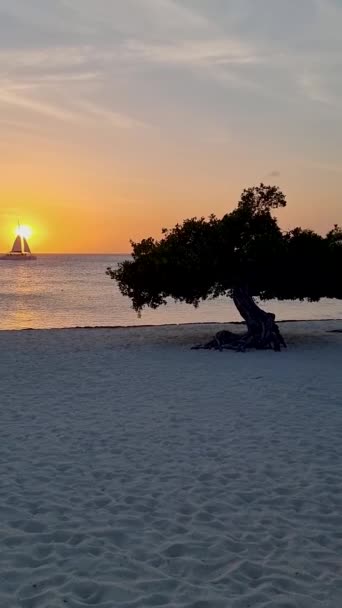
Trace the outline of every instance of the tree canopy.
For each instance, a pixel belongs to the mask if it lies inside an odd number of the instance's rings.
[[[295,299],[316,301],[323,297],[342,298],[342,230],[336,224],[326,236],[322,236],[311,230],[297,227],[289,231],[281,231],[274,211],[286,206],[286,198],[278,187],[261,184],[244,190],[235,209],[220,218],[214,216],[187,219],[171,229],[163,229],[160,241],[150,237],[138,243],[132,242],[132,259],[120,263],[116,269],[109,268],[107,272],[117,283],[122,294],[130,298],[134,309],[139,312],[146,306],[154,308],[167,303],[168,297],[197,306],[203,300],[223,295],[232,296],[248,326],[247,316],[236,300],[237,290],[250,298],[257,297],[262,300],[277,299]]]

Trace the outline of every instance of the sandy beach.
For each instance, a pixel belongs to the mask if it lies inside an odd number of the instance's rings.
[[[197,325],[115,329],[85,329],[0,332],[0,469],[0,608],[118,608],[162,606],[192,608],[339,608],[342,604],[342,334],[330,331],[342,328],[342,321],[282,323],[289,348],[279,354],[271,351],[246,353],[191,351],[188,346],[204,341],[223,326]]]

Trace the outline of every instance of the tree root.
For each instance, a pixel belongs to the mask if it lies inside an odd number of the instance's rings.
[[[279,330],[278,326],[275,322],[275,315],[264,311],[258,306],[246,288],[239,287],[234,290],[233,295],[233,300],[236,307],[247,326],[247,333],[238,335],[226,330],[221,331],[216,334],[212,340],[205,344],[192,347],[195,349],[212,349],[219,350],[228,349],[243,352],[247,349],[255,348],[259,350],[272,349],[279,352],[282,347],[286,348],[286,343]]]
[[[253,349],[261,350],[272,349],[279,352],[283,346],[285,348],[287,347],[284,339],[281,334],[277,325],[273,320],[266,332],[262,332],[249,330],[244,334],[238,334],[225,330],[217,332],[212,340],[204,344],[197,345],[192,347],[192,350],[204,349],[209,350],[213,349],[221,351],[226,350],[233,350],[239,352],[244,352],[248,349]]]

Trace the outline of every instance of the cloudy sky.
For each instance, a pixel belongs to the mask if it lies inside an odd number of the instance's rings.
[[[0,200],[0,251],[8,248],[8,235],[18,216],[33,227],[37,251],[129,251],[129,239],[159,234],[161,226],[170,226],[188,216],[222,214],[233,207],[243,187],[263,182],[279,184],[288,196],[288,208],[279,214],[282,226],[307,225],[324,233],[334,222],[342,222],[342,0],[0,0],[0,141],[1,163]]]

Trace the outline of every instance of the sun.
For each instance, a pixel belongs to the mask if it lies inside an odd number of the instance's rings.
[[[16,234],[17,236],[21,236],[23,238],[27,238],[31,237],[32,233],[32,230],[30,226],[24,225],[19,225],[16,230]]]

